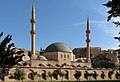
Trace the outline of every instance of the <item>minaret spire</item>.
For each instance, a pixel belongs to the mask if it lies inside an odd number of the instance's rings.
[[[33,0],[32,7],[32,17],[31,21],[33,19],[36,24],[35,13],[35,9],[34,2]]]
[[[90,25],[89,16],[87,19],[87,24],[86,37],[87,37],[86,42],[87,46],[86,44],[87,48],[86,46],[87,57],[87,61],[90,62]]]
[[[35,39],[36,33],[35,27],[36,23],[35,14],[35,9],[34,2],[33,0],[32,7],[32,14],[31,12],[32,16],[32,17],[30,21],[31,23],[31,32],[30,30],[31,36],[31,54],[32,56],[30,57],[35,58],[35,43],[36,37]]]

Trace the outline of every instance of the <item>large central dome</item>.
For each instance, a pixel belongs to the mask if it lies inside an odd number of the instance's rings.
[[[57,43],[54,43],[48,46],[45,50],[45,52],[53,52],[57,51],[64,52],[72,52],[71,48],[67,45],[63,43],[59,42],[55,42]]]

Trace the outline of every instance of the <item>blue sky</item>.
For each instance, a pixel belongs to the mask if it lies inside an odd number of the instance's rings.
[[[117,34],[120,29],[115,27],[116,26],[112,22],[107,22],[106,19],[108,14],[106,13],[108,9],[108,8],[103,6],[102,4],[107,2],[109,0],[34,0],[35,5],[36,9],[36,22],[37,20],[36,27],[36,50],[39,50],[41,46],[44,50],[46,47],[52,43],[57,42],[63,42],[67,44],[73,49],[73,48],[84,47],[86,46],[86,41],[85,43],[86,37],[86,33],[85,35],[86,27],[86,21],[88,16],[90,17],[91,39],[91,43],[89,44],[93,47],[100,47],[103,49],[113,48],[111,49],[117,48],[119,42],[113,39],[114,36],[117,36]],[[0,0],[0,32],[4,32],[4,36],[0,39],[3,39],[7,34],[11,34],[12,35],[12,39],[11,43],[14,42],[16,47],[30,50],[31,48],[31,37],[30,32],[31,26],[30,22],[31,16],[31,12],[32,0]]]

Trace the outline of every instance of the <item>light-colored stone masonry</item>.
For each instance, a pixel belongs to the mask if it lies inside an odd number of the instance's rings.
[[[111,79],[108,78],[108,73],[109,71],[113,71],[115,73],[112,75],[112,79],[111,80],[116,80],[120,80],[120,76],[119,79],[116,79],[115,76],[117,70],[120,74],[120,71],[119,70],[105,69],[89,69],[77,68],[63,67],[62,68],[58,67],[54,68],[46,67],[21,67],[21,69],[24,69],[25,73],[26,73],[24,81],[32,81],[32,80],[28,78],[28,74],[32,71],[29,70],[35,70],[33,71],[38,73],[36,74],[40,74],[40,77],[36,76],[34,77],[34,81],[38,81],[39,79],[40,82],[45,81],[50,81],[51,80],[50,78],[48,75],[48,72],[52,72],[51,73],[55,70],[60,70],[66,74],[67,72],[68,76],[68,79],[67,79],[63,77],[63,80],[66,81],[76,81],[76,77],[75,79],[74,75],[76,71],[81,71],[81,73],[80,80],[83,81],[88,79],[85,79],[84,76],[85,71],[87,71],[90,73],[93,73],[93,71],[96,71],[98,75],[96,80],[109,80]],[[18,80],[13,79],[9,79],[9,76],[11,75],[9,75],[5,77],[5,81],[7,82],[16,81]],[[10,68],[9,74],[13,74],[14,73],[16,68],[12,68],[11,70]],[[41,76],[44,71],[46,71],[46,80],[43,79],[42,76]],[[62,79],[58,74],[58,80],[57,80],[54,78],[52,79],[54,81],[61,81]],[[103,71],[104,71],[105,77],[104,79],[101,78],[100,76],[102,72]],[[90,77],[89,75],[88,80],[94,80],[95,80],[91,75]]]

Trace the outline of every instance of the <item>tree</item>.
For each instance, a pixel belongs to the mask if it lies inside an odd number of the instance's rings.
[[[14,74],[14,78],[18,80],[21,80],[23,82],[23,81],[25,78],[25,73],[23,69],[22,70],[19,68],[17,68]]]
[[[38,80],[38,82],[40,81],[40,74],[39,73],[34,71],[35,70],[29,69],[31,71],[28,75],[28,78],[32,80],[35,80],[35,76],[37,76]]]
[[[108,74],[108,78],[111,79],[112,79],[112,76],[114,72],[113,71],[109,71]]]
[[[76,81],[80,81],[81,71],[76,71],[74,75],[74,77],[78,80]]]
[[[98,66],[100,68],[115,68],[116,67],[115,63],[106,61],[101,61]]]
[[[120,78],[120,73],[116,71],[115,78],[118,79]]]
[[[58,70],[54,70],[52,74],[53,74],[53,79],[54,77],[57,81],[58,79],[59,71]]]
[[[84,78],[88,80],[88,71],[85,71],[84,76]]]
[[[51,82],[52,82],[52,77],[53,75],[49,70],[48,75],[51,79]]]
[[[29,70],[32,71],[28,74],[28,78],[32,80],[34,80],[35,75],[37,75],[37,72],[35,72],[31,69]]]
[[[84,76],[84,78],[86,78],[88,82],[88,77],[91,77],[93,75],[87,71],[85,71]]]
[[[103,80],[105,76],[105,75],[103,70],[100,76]]]
[[[109,59],[107,58],[106,57],[104,54],[101,54],[93,58],[92,59],[92,67],[95,68],[116,68],[118,66]]]
[[[0,72],[1,72],[0,75],[2,75],[2,78],[1,78],[4,82],[4,76],[7,75],[8,75],[8,73],[9,69],[16,65],[18,62],[22,61],[23,53],[22,55],[23,51],[21,50],[16,50],[14,43],[9,44],[9,43],[12,39],[12,36],[8,34],[5,38],[5,39],[0,42],[0,66],[2,69]],[[0,34],[0,38],[3,34],[3,33],[2,31]]]
[[[112,1],[108,1],[106,4],[102,4],[105,6],[111,9],[107,12],[109,15],[107,18],[107,21],[111,20],[111,18],[113,18],[120,17],[120,0],[110,0]],[[116,24],[118,27],[120,25],[120,21],[119,20],[112,23]]]
[[[63,81],[63,78],[65,74],[63,73],[65,72],[60,72],[59,75],[62,79],[60,80]]]
[[[46,80],[47,74],[46,76],[46,71],[44,70],[42,70],[43,72],[41,75],[44,80]]]
[[[120,19],[120,0],[110,0],[112,1],[108,1],[106,4],[102,4],[105,6],[111,9],[107,12],[109,14],[107,18],[107,21],[109,21],[113,18],[118,18],[119,17]],[[115,21],[113,22],[116,26],[116,27],[120,26],[120,20]],[[113,38],[117,39],[119,42],[120,40],[120,36],[118,36]],[[120,32],[119,33],[120,35]],[[120,45],[119,46],[120,48]]]
[[[94,79],[97,80],[97,77],[98,75],[96,71],[95,70],[93,74],[92,74]]]
[[[68,81],[69,79],[69,73],[66,69],[66,72],[64,76],[64,79],[65,77]]]

